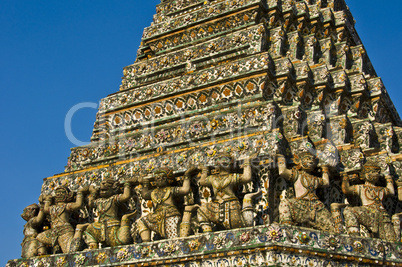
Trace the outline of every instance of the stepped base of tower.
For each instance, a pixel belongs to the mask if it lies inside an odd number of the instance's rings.
[[[246,228],[195,235],[188,237],[122,246],[67,254],[60,254],[24,259],[10,260],[6,267],[45,266],[55,266],[59,267],[70,266],[193,266],[313,266],[402,266],[401,250],[402,242],[390,243],[381,239],[343,235],[335,235],[325,232],[317,231],[307,228],[272,224]]]

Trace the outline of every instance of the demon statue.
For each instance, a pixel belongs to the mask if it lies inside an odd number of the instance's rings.
[[[212,232],[213,229],[211,223],[213,223],[225,229],[232,229],[251,226],[253,222],[253,199],[261,194],[261,190],[255,193],[250,193],[245,195],[243,201],[243,208],[236,193],[236,189],[240,186],[252,182],[252,172],[251,161],[252,157],[247,157],[244,161],[242,174],[233,172],[234,159],[229,153],[221,153],[216,156],[216,166],[214,174],[210,174],[210,169],[204,166],[200,166],[201,172],[201,177],[199,181],[199,186],[210,187],[213,191],[214,199],[210,202],[202,203],[197,213],[197,217],[203,232]]]
[[[364,184],[350,185],[348,176],[344,175],[342,183],[342,189],[345,195],[357,196],[361,199],[362,206],[349,206],[345,208],[344,213],[345,222],[348,234],[355,235],[360,235],[360,227],[361,225],[365,226],[372,235],[372,236],[390,241],[396,241],[396,237],[391,218],[381,202],[387,197],[393,196],[395,192],[392,177],[388,175],[385,177],[386,183],[386,187],[378,186],[377,184],[382,176],[381,173],[381,168],[373,164],[366,163],[363,167],[361,174]]]

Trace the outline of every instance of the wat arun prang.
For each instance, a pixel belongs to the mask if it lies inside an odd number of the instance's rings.
[[[101,100],[90,145],[73,148],[64,173],[45,179],[38,203],[25,208],[23,217],[26,221],[22,246],[22,259],[9,261],[8,266],[311,266],[402,266],[401,245],[402,155],[402,123],[355,30],[353,18],[344,0],[162,0],[150,27],[145,29],[135,64],[125,67],[120,90]]]

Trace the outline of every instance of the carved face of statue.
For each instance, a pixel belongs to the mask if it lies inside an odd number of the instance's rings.
[[[309,154],[306,154],[301,157],[300,162],[302,168],[307,171],[311,171],[315,169],[317,165],[317,163],[316,159],[313,155]]]
[[[216,159],[216,164],[218,169],[222,169],[226,170],[231,168],[232,166],[232,159],[230,157],[226,156],[221,156]]]
[[[160,187],[164,187],[174,182],[174,175],[172,170],[168,168],[164,167],[161,168],[156,170],[154,174],[153,180],[151,183],[152,186]]]
[[[31,205],[30,205],[25,208],[24,209],[22,214],[21,215],[22,218],[26,221],[28,221],[37,215],[39,211],[39,206],[37,204],[33,204]]]
[[[106,179],[102,181],[100,185],[100,194],[99,192],[100,197],[105,198],[107,198],[113,195],[114,193],[114,181],[110,179]]]
[[[382,169],[378,168],[365,167],[364,170],[364,175],[365,181],[369,182],[373,184],[377,183],[381,176],[381,170]]]
[[[55,202],[58,203],[62,202],[66,202],[69,196],[68,197],[68,193],[67,189],[63,188],[59,188],[55,190]]]
[[[167,176],[163,173],[157,173],[155,176],[155,178],[154,182],[153,182],[156,187],[164,187],[168,185],[168,181]]]

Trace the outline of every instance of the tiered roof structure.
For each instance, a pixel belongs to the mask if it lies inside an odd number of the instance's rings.
[[[285,154],[290,165],[295,155],[307,150],[315,150],[321,165],[330,165],[332,186],[319,194],[325,204],[346,201],[341,189],[341,174],[353,176],[358,173],[365,161],[375,161],[397,181],[402,173],[401,154],[402,122],[381,80],[377,75],[354,27],[354,20],[344,0],[162,0],[157,8],[152,25],[145,29],[135,63],[124,68],[121,89],[101,100],[90,145],[73,148],[64,172],[44,180],[42,193],[51,193],[57,186],[66,185],[73,191],[84,185],[97,184],[104,176],[123,181],[131,177],[148,175],[161,166],[172,167],[179,177],[190,165],[213,165],[215,154],[228,151],[240,161],[249,154],[258,153],[259,167],[255,167],[255,181],[244,192],[259,188],[264,192],[256,205],[255,227],[205,234],[200,234],[177,240],[156,241],[151,244],[135,244],[120,248],[108,248],[86,253],[80,253],[30,260],[31,263],[44,260],[55,263],[63,257],[66,263],[83,259],[81,267],[102,264],[117,266],[148,266],[152,264],[168,266],[356,266],[402,266],[400,244],[367,237],[352,238],[346,235],[335,235],[311,229],[278,225],[280,199],[291,194],[290,186],[278,177],[275,158],[277,154]],[[401,208],[396,195],[384,204],[391,215],[400,212]],[[212,196],[208,188],[203,188],[198,197],[200,202],[208,202]],[[9,262],[10,266],[23,266],[24,260]],[[141,212],[147,213],[149,209],[145,204]],[[127,251],[127,255],[119,257],[121,251]],[[97,256],[104,255],[102,263]]]

